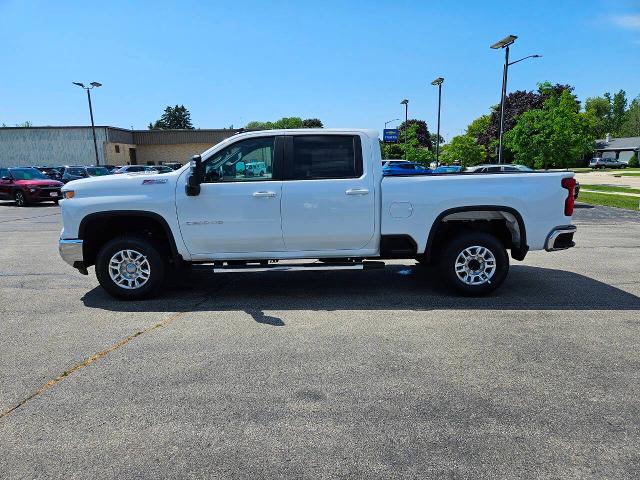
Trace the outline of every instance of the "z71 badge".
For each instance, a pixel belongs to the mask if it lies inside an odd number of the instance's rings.
[[[167,183],[167,179],[145,179],[144,181],[143,179],[142,185],[159,184],[163,184]]]

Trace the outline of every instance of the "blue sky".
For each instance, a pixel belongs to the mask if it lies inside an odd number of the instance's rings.
[[[201,128],[241,126],[252,120],[274,120],[283,116],[318,117],[329,127],[356,127],[381,129],[385,121],[405,115],[400,100],[409,98],[409,117],[425,119],[435,131],[437,89],[428,84],[437,76],[444,76],[442,132],[446,139],[463,131],[467,124],[499,101],[503,53],[489,49],[489,45],[510,33],[520,36],[512,50],[512,59],[538,52],[545,57],[521,62],[510,69],[509,90],[536,88],[537,81],[573,84],[580,99],[624,88],[630,98],[640,94],[640,1],[587,0],[583,1],[374,1],[302,1],[144,2],[118,1],[96,2],[0,0],[0,122],[10,125],[27,120],[36,125],[82,125],[88,123],[86,99],[72,81],[98,81],[105,85],[93,94],[96,123],[124,127],[144,128],[159,116],[166,105],[183,104],[191,111],[194,125]]]

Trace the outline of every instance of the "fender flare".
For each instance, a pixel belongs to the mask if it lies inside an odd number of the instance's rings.
[[[515,209],[511,207],[496,205],[478,205],[476,206],[467,206],[450,208],[440,213],[433,222],[430,229],[424,254],[427,261],[431,260],[431,255],[434,241],[438,226],[442,223],[443,218],[447,216],[455,213],[475,211],[503,211],[512,214],[516,219],[520,233],[520,245],[512,245],[511,252],[512,257],[517,260],[523,260],[528,252],[529,248],[527,244],[526,229],[524,222],[520,213]]]
[[[78,230],[78,239],[84,239],[86,227],[89,222],[96,219],[117,217],[121,216],[150,218],[159,223],[163,229],[168,239],[171,253],[173,260],[178,263],[182,262],[183,260],[182,256],[178,253],[176,242],[172,231],[166,220],[158,213],[140,210],[111,210],[107,211],[103,211],[87,214],[80,222]]]

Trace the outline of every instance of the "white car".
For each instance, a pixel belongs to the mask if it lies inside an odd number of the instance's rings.
[[[265,162],[257,161],[250,161],[245,164],[245,176],[260,177],[264,177],[268,171],[267,166]]]
[[[93,264],[101,286],[113,296],[132,300],[157,293],[166,277],[187,264],[220,272],[279,270],[362,269],[383,267],[385,259],[410,259],[437,264],[442,280],[465,295],[483,295],[495,289],[506,279],[510,259],[523,260],[529,250],[560,250],[572,247],[576,227],[572,225],[574,174],[570,172],[465,175],[383,176],[378,134],[368,130],[302,129],[248,132],[231,137],[192,159],[191,164],[171,173],[144,176],[118,175],[76,181],[64,187],[61,205],[63,224],[59,246],[62,258],[85,275]],[[271,173],[266,177],[247,177],[237,163],[261,157]],[[310,263],[286,263],[292,259],[309,259]]]

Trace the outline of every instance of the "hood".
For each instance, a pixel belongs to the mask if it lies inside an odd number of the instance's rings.
[[[74,190],[77,196],[111,196],[125,194],[137,194],[144,195],[149,194],[151,190],[156,191],[174,186],[179,175],[178,171],[164,174],[150,173],[137,173],[101,176],[85,178],[70,181],[64,186],[63,191]]]
[[[17,180],[14,182],[16,185],[45,187],[60,187],[64,184],[56,180],[48,179],[33,179],[31,180]]]

